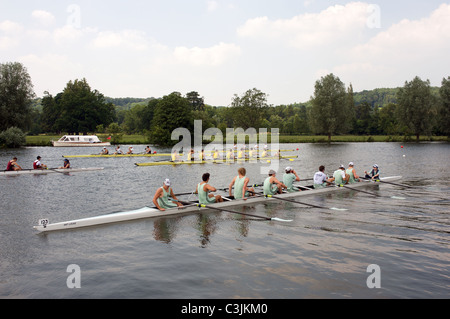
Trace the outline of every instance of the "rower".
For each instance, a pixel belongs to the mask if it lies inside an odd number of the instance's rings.
[[[128,150],[127,154],[133,154],[133,147],[130,146]]]
[[[6,171],[17,171],[22,170],[21,165],[20,167],[17,163],[17,157],[13,157],[13,159],[8,162],[7,165]]]
[[[234,153],[232,149],[230,149],[227,153],[226,157],[227,161],[235,160],[234,159]]]
[[[147,146],[145,149],[145,154],[151,154],[152,153],[151,150],[150,146]]]
[[[380,173],[379,168],[377,164],[375,164],[374,163],[373,168],[369,173],[366,171],[365,172],[365,177],[366,179],[379,180],[380,178]]]
[[[174,149],[171,155],[171,161],[174,162],[180,161],[180,158],[178,152],[175,150]]]
[[[330,185],[333,180],[334,179],[328,178],[328,176],[324,173],[325,169],[325,166],[321,165],[319,168],[319,171],[314,174],[314,188],[317,189],[324,188]]]
[[[70,161],[68,159],[64,159],[64,162],[63,167],[58,167],[61,169],[70,169]]]
[[[346,171],[346,174],[349,175],[349,179],[348,183],[351,184],[359,182],[359,177],[356,173],[355,169],[354,168],[354,163],[350,161],[349,166]]]
[[[333,175],[332,181],[334,181],[335,185],[338,186],[343,186],[343,185],[348,183],[349,177],[349,175],[345,173],[345,169],[344,165],[340,165],[338,170],[335,171]]]
[[[218,190],[212,186],[208,184],[210,178],[210,174],[209,173],[205,173],[202,177],[202,182],[198,184],[195,193],[199,194],[198,195],[199,200],[199,204],[206,205],[213,203],[219,202],[223,202],[221,195],[214,195],[209,193],[211,192],[215,192]]]
[[[37,161],[36,159],[33,163],[33,167],[35,170],[37,169],[44,170],[42,169],[47,169],[47,166],[41,163],[41,157],[39,156],[37,156]]]
[[[187,161],[194,161],[195,159],[194,155],[194,151],[192,148],[189,153],[187,155]]]
[[[198,156],[199,154],[199,161],[203,161],[205,160],[205,156],[204,149],[203,149],[199,152]]]
[[[162,187],[158,188],[158,189],[155,194],[153,199],[153,203],[159,210],[164,211],[167,209],[178,207],[182,207],[183,206],[178,200],[174,194],[172,188],[170,187],[171,183],[169,179],[166,179],[164,182]]]
[[[280,182],[276,177],[276,173],[274,170],[270,170],[268,174],[270,176],[265,179],[263,187],[264,195],[270,195],[281,194],[282,192],[282,188],[287,189],[287,186]]]
[[[107,149],[105,146],[100,154],[101,155],[108,155],[109,153],[108,149]]]
[[[236,158],[240,159],[244,159],[245,157],[244,153],[244,149],[242,147],[238,152],[238,157]]]
[[[114,155],[117,155],[122,154],[123,156],[123,151],[121,150],[119,145],[115,148],[115,152]]]
[[[213,149],[213,160],[215,160],[215,161],[220,159],[220,155],[218,150],[217,149]]]
[[[300,180],[300,178],[292,167],[287,167],[286,166],[285,173],[283,176],[283,182],[287,187],[287,191],[290,193],[298,191],[300,191],[300,190],[296,188],[295,189],[293,185],[294,181],[299,182]]]
[[[254,194],[254,188],[250,187],[247,186],[249,182],[250,181],[248,177],[246,177],[246,169],[244,168],[239,168],[238,171],[238,176],[234,177],[229,186],[229,192],[230,198],[232,195],[232,191],[231,191],[234,185],[234,199],[245,199],[250,196],[248,195]]]

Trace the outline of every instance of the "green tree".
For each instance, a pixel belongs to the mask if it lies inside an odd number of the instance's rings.
[[[442,85],[439,91],[440,95],[441,105],[440,104],[439,120],[440,128],[441,132],[445,134],[449,137],[450,137],[450,77],[447,77],[447,79],[443,78]]]
[[[194,111],[203,111],[205,107],[204,100],[204,98],[200,96],[198,92],[193,91],[186,94],[186,98],[189,102],[191,106]]]
[[[380,109],[379,114],[379,127],[381,131],[382,135],[383,134],[393,135],[397,133],[398,127],[398,122],[396,116],[395,117],[397,105],[392,103],[390,103]]]
[[[435,100],[434,96],[432,94],[429,80],[423,81],[417,76],[410,82],[405,82],[404,87],[399,89],[397,96],[398,102],[397,115],[399,123],[405,128],[405,133],[412,132],[416,137],[418,142],[421,134],[430,134],[433,126],[433,122],[436,111],[434,106]]]
[[[152,123],[152,129],[149,137],[151,143],[162,145],[173,145],[177,143],[171,140],[172,131],[178,128],[185,128],[192,132],[193,132],[193,125],[192,108],[188,100],[178,92],[173,92],[159,100],[156,106],[154,116]]]
[[[71,133],[83,133],[94,132],[98,124],[103,124],[107,126],[116,120],[115,107],[110,103],[106,103],[103,95],[96,90],[92,91],[85,78],[81,80],[69,81],[62,94],[60,101],[58,101],[61,111],[58,123],[58,127],[60,131],[65,131]]]
[[[234,96],[231,106],[234,122],[234,126],[243,128],[245,130],[249,128],[253,128],[257,129],[261,127],[261,122],[264,117],[265,119],[265,113],[268,107],[267,100],[267,95],[259,90],[255,88],[246,92],[240,97],[237,95]]]
[[[351,123],[351,112],[348,101],[348,97],[344,83],[337,77],[332,74],[330,74],[317,81],[316,80],[314,96],[312,99],[311,118],[311,123],[313,131],[317,134],[325,134],[328,136],[328,140],[331,141],[331,135],[347,132]]]
[[[26,143],[26,137],[22,130],[16,127],[11,127],[6,130],[0,133],[0,146],[4,145],[9,148],[18,148],[25,145]]]
[[[32,82],[27,70],[21,63],[16,62],[14,63],[8,63],[0,64],[0,131],[5,130],[11,127],[17,127],[25,130],[29,129],[31,122],[31,108],[32,100],[35,96]]]

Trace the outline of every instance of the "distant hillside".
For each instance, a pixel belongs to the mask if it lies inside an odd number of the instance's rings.
[[[369,90],[365,90],[361,92],[354,93],[354,97],[355,105],[358,105],[366,102],[373,107],[382,107],[390,103],[397,104],[397,93],[400,88],[381,88],[379,89]],[[439,95],[439,87],[432,87],[431,90],[434,95]]]
[[[105,99],[107,103],[111,103],[116,106],[117,110],[129,110],[138,104],[146,104],[151,100],[155,98],[134,98],[130,97],[122,98],[115,98],[105,97]]]

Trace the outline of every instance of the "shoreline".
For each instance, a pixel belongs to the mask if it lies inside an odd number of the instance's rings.
[[[338,135],[336,136],[332,136],[331,143],[365,143],[369,142],[373,143],[382,142],[391,142],[416,143],[415,137],[401,136],[389,136],[385,135],[381,136],[374,136]],[[279,137],[279,143],[282,144],[308,143],[327,144],[328,142],[328,137],[320,135],[316,136],[311,135],[307,136],[291,136],[283,135]],[[26,146],[52,146],[51,141],[59,139],[61,136],[51,135],[41,135],[37,136],[26,136]],[[118,144],[131,145],[142,145],[149,144],[145,135],[123,135],[120,139]],[[420,142],[450,142],[450,138],[446,136],[420,136]],[[104,134],[97,134],[101,140],[106,140],[108,135]],[[271,142],[270,135],[267,138],[267,143]],[[211,141],[204,141],[205,145],[211,143]],[[246,142],[248,144],[248,137]]]

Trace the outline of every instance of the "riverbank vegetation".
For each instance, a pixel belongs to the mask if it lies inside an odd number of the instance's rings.
[[[311,99],[302,103],[298,102],[286,105],[269,105],[266,93],[254,88],[233,96],[229,105],[223,106],[207,105],[207,100],[196,91],[186,93],[174,92],[162,97],[110,99],[91,87],[85,79],[69,81],[63,91],[54,96],[46,92],[41,98],[34,95],[31,79],[24,66],[19,63],[0,64],[0,133],[12,127],[27,133],[26,145],[50,145],[50,140],[65,134],[82,134],[95,133],[105,138],[111,136],[112,143],[135,144],[172,145],[178,142],[172,140],[172,132],[177,128],[185,128],[194,136],[194,120],[201,120],[203,132],[210,128],[219,128],[225,140],[227,128],[254,128],[258,131],[264,128],[270,133],[272,128],[278,128],[280,143],[355,142],[446,140],[450,133],[450,77],[442,79],[441,87],[431,87],[430,81],[416,77],[402,87],[389,89],[384,88],[354,93],[351,84],[346,85],[335,74],[329,74],[316,81]],[[8,145],[4,137],[2,144]]]

